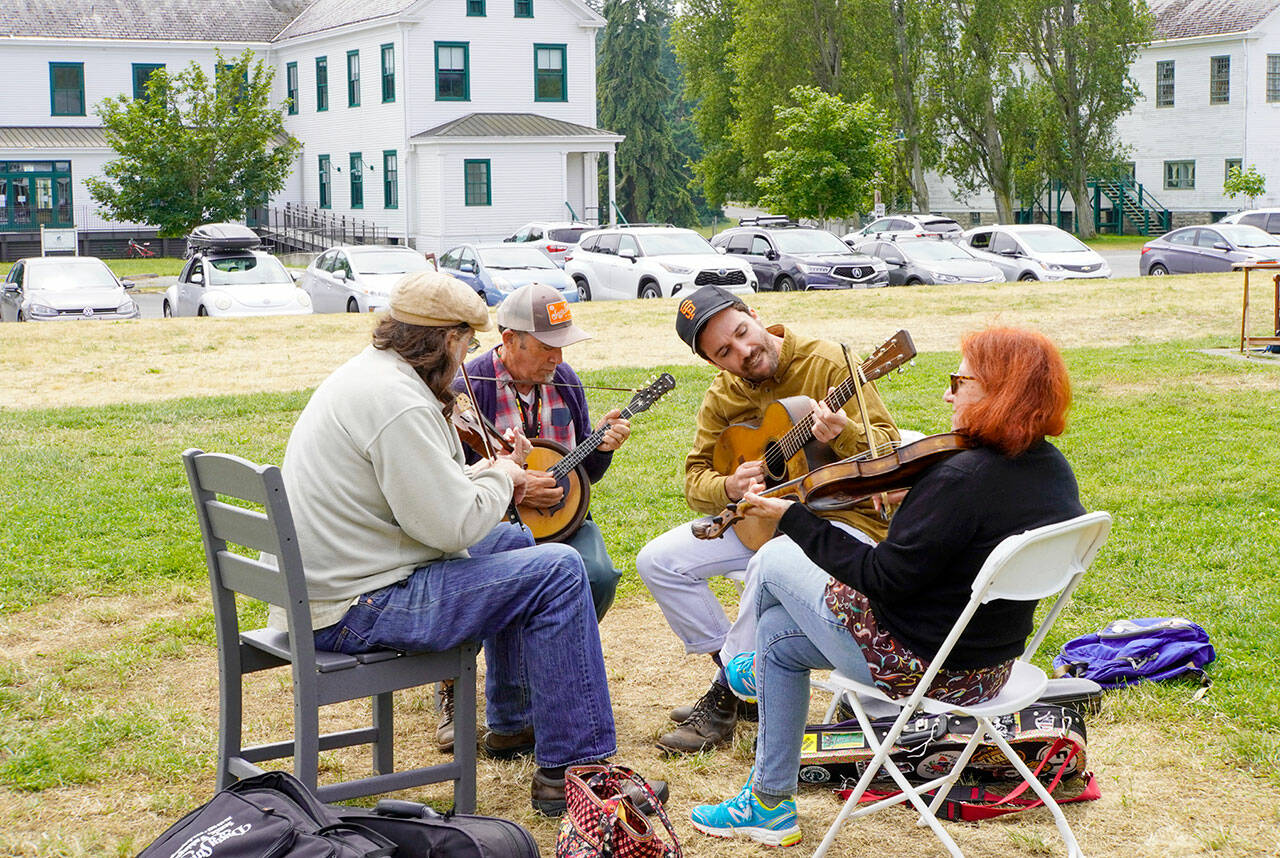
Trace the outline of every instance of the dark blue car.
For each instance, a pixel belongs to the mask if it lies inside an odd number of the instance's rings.
[[[884,261],[853,251],[838,238],[825,230],[798,225],[785,218],[760,217],[742,219],[739,226],[722,231],[711,239],[711,244],[721,251],[748,262],[756,273],[760,290],[789,291],[880,287],[888,284],[888,270]]]

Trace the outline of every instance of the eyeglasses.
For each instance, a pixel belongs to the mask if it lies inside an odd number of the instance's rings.
[[[470,341],[467,348],[467,353],[470,354],[474,353],[480,349],[481,345],[480,341],[475,337],[473,336]]]
[[[950,376],[950,393],[955,396],[958,392],[962,381],[974,381],[978,380],[974,376],[952,373]]]

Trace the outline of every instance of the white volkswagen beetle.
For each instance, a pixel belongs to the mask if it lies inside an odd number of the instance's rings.
[[[313,311],[310,296],[296,285],[292,276],[274,256],[253,248],[259,240],[252,231],[238,224],[210,224],[197,228],[189,238],[191,256],[175,283],[166,290],[162,306],[163,316],[231,316],[309,314]]]

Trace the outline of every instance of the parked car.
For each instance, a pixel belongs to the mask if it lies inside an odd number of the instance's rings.
[[[1111,270],[1104,258],[1070,234],[1054,226],[1041,224],[987,225],[963,232],[962,243],[976,258],[993,263],[1003,271],[1007,281],[1058,280],[1077,278],[1106,278],[1111,276]]]
[[[1280,208],[1264,208],[1243,211],[1231,214],[1221,219],[1220,223],[1229,224],[1243,224],[1257,227],[1271,234],[1280,234]]]
[[[909,235],[915,237],[940,237],[954,240],[959,238],[964,229],[955,220],[944,216],[921,214],[896,214],[875,219],[863,229],[844,235],[843,239],[846,243],[855,244],[868,238],[891,235]]]
[[[1138,268],[1142,275],[1160,276],[1168,274],[1219,272],[1230,271],[1234,262],[1274,262],[1280,258],[1280,238],[1253,225],[1220,223],[1207,226],[1194,226],[1177,229],[1148,242],[1142,247]]]
[[[440,270],[446,271],[474,288],[489,306],[496,306],[515,289],[528,283],[539,282],[557,289],[570,301],[578,301],[578,290],[570,277],[537,248],[532,246],[514,246],[510,244],[478,245],[464,244],[450,249],[439,258]]]
[[[882,260],[887,266],[889,284],[894,286],[927,284],[1004,282],[1005,278],[1002,270],[993,263],[975,258],[967,249],[952,242],[933,238],[911,238],[895,237],[895,240],[872,239],[856,246],[859,251]]]
[[[297,286],[293,278],[277,258],[257,249],[258,239],[253,231],[239,224],[208,224],[196,228],[188,238],[189,258],[175,284],[167,289],[162,304],[163,316],[230,316],[308,314],[313,311],[310,296]]]
[[[405,246],[343,246],[329,249],[316,257],[301,276],[298,286],[310,296],[314,312],[320,313],[339,312],[373,312],[386,309],[391,291],[397,281],[406,273],[432,268],[431,264],[421,252]]]
[[[133,282],[120,280],[101,259],[94,257],[45,256],[20,259],[11,267],[0,294],[0,319],[6,322],[109,319],[133,319],[139,317],[139,307],[125,291],[133,288]]]
[[[562,269],[566,253],[576,244],[584,233],[596,228],[589,224],[578,222],[531,222],[521,227],[503,242],[527,243],[540,249]]]
[[[842,289],[888,285],[888,272],[884,264],[861,253],[855,253],[837,237],[824,230],[798,225],[785,218],[761,218],[743,218],[739,226],[722,231],[711,239],[712,246],[751,265],[761,290],[790,291],[816,289]]]
[[[735,293],[747,293],[757,289],[757,279],[750,265],[736,258],[719,253],[706,239],[692,230],[668,226],[631,225],[598,230],[585,234],[577,247],[566,260],[565,270],[574,280],[581,300],[628,298],[654,298],[684,295],[705,285],[717,285]]]

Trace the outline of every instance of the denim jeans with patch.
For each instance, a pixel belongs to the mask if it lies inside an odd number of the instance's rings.
[[[486,658],[486,719],[490,730],[511,735],[532,725],[536,741],[535,762],[545,768],[599,760],[616,752],[616,737],[594,606],[581,558],[573,549],[557,544],[534,545],[527,531],[502,522],[470,550],[470,558],[437,561],[418,568],[405,580],[361,596],[340,622],[315,632],[316,647],[352,654],[382,647],[411,651],[443,651],[470,640],[482,640]]]

